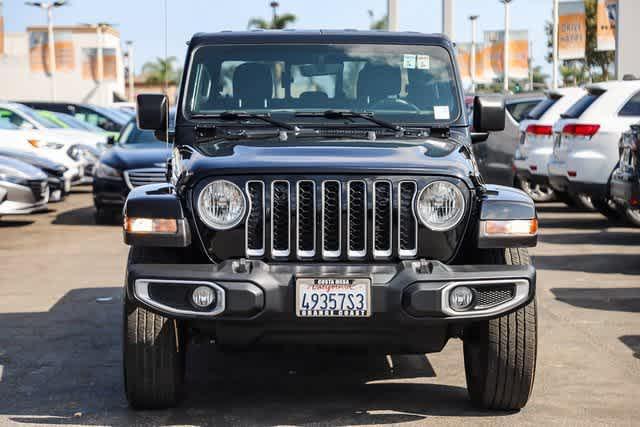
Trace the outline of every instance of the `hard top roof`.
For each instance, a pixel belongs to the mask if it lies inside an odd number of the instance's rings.
[[[417,32],[398,32],[344,29],[346,30],[267,30],[258,29],[245,31],[224,31],[213,33],[195,33],[190,42],[192,46],[204,44],[249,43],[253,42],[266,43],[341,43],[364,44],[368,43],[375,44],[439,45],[444,47],[453,48],[453,43],[444,34],[428,34]]]

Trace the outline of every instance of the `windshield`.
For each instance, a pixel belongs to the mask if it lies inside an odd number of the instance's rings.
[[[84,130],[96,133],[102,133],[103,131],[102,129],[89,123],[80,120],[70,115],[62,113],[53,113],[55,117],[66,125],[72,128]]]
[[[62,128],[62,126],[52,121],[38,113],[37,111],[25,106],[20,106],[16,108],[20,113],[28,118],[32,121],[37,123],[46,128],[53,129],[58,129]]]
[[[196,49],[193,55],[184,107],[187,116],[206,116],[228,111],[270,112],[275,114],[290,115],[303,111],[346,110],[374,112],[377,116],[393,122],[425,125],[449,123],[457,118],[460,112],[458,91],[451,58],[446,49],[436,46],[411,45],[335,44],[329,45],[309,44],[275,45],[247,45],[203,46]]]
[[[14,130],[19,129],[18,126],[15,125],[9,121],[4,119],[1,116],[0,118],[0,129],[5,130]]]
[[[146,130],[142,130],[137,127],[135,120],[132,120],[124,127],[117,141],[121,144],[128,144],[151,143],[158,143],[165,144],[165,143],[157,139],[153,131]]]
[[[97,113],[115,122],[119,125],[125,125],[130,118],[123,114],[104,108],[96,106],[91,106],[91,108]]]

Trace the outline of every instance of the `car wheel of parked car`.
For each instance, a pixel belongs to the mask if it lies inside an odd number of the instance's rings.
[[[185,351],[185,333],[179,322],[150,311],[130,301],[125,296],[123,338],[125,393],[129,404],[135,409],[157,409],[175,406],[180,400],[184,378]],[[128,263],[173,262],[162,252],[155,248],[132,247],[130,251]]]
[[[534,202],[550,202],[555,200],[556,196],[554,191],[551,187],[534,183],[528,180],[524,179],[520,179],[519,184],[520,188],[524,191],[531,197]]]
[[[473,324],[464,331],[464,357],[467,385],[470,397],[475,406],[490,409],[513,410],[521,409],[528,401],[534,381],[537,351],[537,314],[535,299],[527,305],[515,311],[497,318]],[[522,265],[531,264],[527,249],[517,248],[483,250],[479,262],[490,264],[513,265]]]
[[[623,220],[624,214],[612,200],[607,198],[592,198],[592,202],[595,210],[610,220],[614,221],[618,221]]]
[[[635,226],[640,228],[640,208],[636,207],[635,208],[629,207],[625,209],[625,213],[627,220]]]

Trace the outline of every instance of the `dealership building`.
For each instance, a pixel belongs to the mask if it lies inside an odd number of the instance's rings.
[[[54,100],[105,105],[125,98],[125,80],[120,35],[113,27],[106,25],[92,25],[58,26],[54,27],[55,67],[49,65],[49,53],[48,32],[46,26],[33,26],[20,33],[5,33],[0,20],[0,93],[5,100]]]

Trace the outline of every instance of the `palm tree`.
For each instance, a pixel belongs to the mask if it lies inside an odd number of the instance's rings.
[[[297,19],[296,15],[288,13],[281,15],[277,15],[277,8],[280,4],[276,1],[272,1],[270,4],[273,10],[273,16],[270,22],[264,19],[260,18],[253,18],[249,20],[247,28],[274,29],[284,29],[290,24],[294,23]]]
[[[169,84],[174,84],[178,81],[179,70],[175,70],[176,57],[170,56],[172,57],[162,58],[158,57],[155,61],[145,63],[142,68],[142,72],[146,76],[145,83],[156,85],[164,84],[166,82]]]
[[[372,10],[368,10],[368,14],[370,19],[370,29],[373,30],[387,30],[388,28],[388,15],[385,14],[385,15],[378,19],[375,19],[374,13]]]

